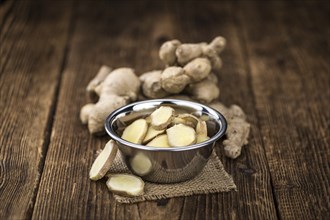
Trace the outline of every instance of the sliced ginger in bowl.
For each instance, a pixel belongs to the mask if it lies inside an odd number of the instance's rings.
[[[144,118],[135,120],[125,128],[121,138],[133,143],[147,145],[145,146],[166,148],[171,147],[183,147],[203,142],[209,139],[207,132],[207,123],[201,118],[189,113],[183,113],[181,111],[177,114],[174,108],[167,106],[161,106]]]

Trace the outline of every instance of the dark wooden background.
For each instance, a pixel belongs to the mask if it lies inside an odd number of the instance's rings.
[[[329,103],[330,99],[329,62],[329,1],[321,1],[146,1],[78,1],[70,0],[36,1],[9,0],[0,2],[0,219],[259,219],[330,219],[330,194]],[[184,42],[210,41],[216,35],[223,35],[228,41],[228,46],[222,56],[224,65],[219,77],[221,92],[220,100],[228,105],[236,103],[244,108],[252,125],[250,143],[236,161],[224,157],[221,150],[217,149],[218,154],[237,185],[239,192],[233,192],[186,197],[127,205],[117,203],[103,182],[93,182],[88,179],[89,170],[97,150],[103,147],[107,139],[90,136],[85,126],[81,125],[78,115],[81,106],[87,102],[85,87],[103,63],[113,67],[131,66],[139,73],[164,67],[158,57],[158,49],[165,40],[176,38]]]

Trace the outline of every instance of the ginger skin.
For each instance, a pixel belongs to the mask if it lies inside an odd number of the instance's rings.
[[[87,123],[90,134],[104,134],[104,122],[106,118],[112,111],[129,103],[136,100],[139,94],[140,86],[141,84],[139,78],[135,74],[132,69],[128,68],[118,68],[109,73],[103,81],[99,81],[98,85],[92,90],[99,95],[99,99],[97,103],[93,106],[89,104],[85,105],[81,110],[81,119],[83,123]],[[99,73],[102,71],[100,69]]]
[[[212,66],[212,70],[217,71],[221,68],[222,64],[221,60],[219,56],[225,47],[226,45],[226,41],[224,37],[219,36],[215,38],[208,44],[204,42],[200,43],[192,44],[182,44],[177,40],[168,41],[163,44],[160,49],[159,54],[160,59],[167,65],[170,66],[174,65],[183,66],[190,62],[192,60],[199,57],[203,57],[208,58],[211,62]]]
[[[219,56],[225,46],[226,42],[224,38],[219,36],[217,37],[210,43],[182,44],[179,40],[166,41],[161,47],[159,51],[159,55],[162,61],[164,61],[167,66],[163,71],[153,75],[149,72],[144,74],[140,77],[142,84],[143,95],[150,98],[163,98],[175,94],[186,93],[195,100],[204,103],[209,103],[219,97],[219,89],[215,80],[216,76],[212,71],[219,71],[222,65],[222,62]],[[206,79],[212,74],[213,78]]]
[[[89,83],[86,89],[87,93],[92,101],[97,101],[98,95],[96,92],[96,88],[102,84],[102,83],[105,79],[110,73],[112,70],[111,68],[105,65],[102,65],[97,74]]]
[[[228,127],[226,133],[227,139],[223,141],[225,155],[233,159],[237,158],[241,154],[241,150],[243,146],[248,144],[248,139],[250,131],[250,124],[246,121],[246,117],[242,109],[238,105],[233,105],[228,108],[219,102],[214,102],[209,105],[218,111],[223,114],[227,121]]]

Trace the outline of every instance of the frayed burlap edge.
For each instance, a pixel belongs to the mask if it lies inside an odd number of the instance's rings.
[[[115,195],[114,196],[117,202],[122,203],[135,203],[144,201],[148,201],[178,197],[212,193],[227,192],[232,190],[236,190],[236,186],[232,178],[225,170],[220,160],[214,152],[213,152],[207,164],[201,173],[193,179],[184,182],[171,184],[160,184],[145,182],[145,194],[140,196],[134,197],[126,197]],[[110,169],[110,173],[129,173],[129,170],[123,162],[119,154],[114,161],[114,166]]]

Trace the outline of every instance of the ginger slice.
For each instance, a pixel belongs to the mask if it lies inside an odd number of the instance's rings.
[[[134,175],[128,174],[113,174],[115,175],[110,175],[109,178],[106,183],[108,189],[114,193],[119,195],[132,197],[142,195],[144,194],[144,182],[141,178]]]
[[[104,176],[110,168],[115,157],[117,153],[118,149],[118,148],[116,144],[113,140],[110,140],[105,146],[103,150],[99,153],[92,166],[89,174],[89,178],[96,181],[104,177]]]
[[[175,147],[186,146],[197,143],[196,142],[196,133],[194,129],[188,126],[181,124],[177,124],[179,125],[174,125],[174,126],[166,130],[168,137],[168,141],[170,146]]]
[[[165,134],[161,135],[156,137],[147,144],[147,146],[156,147],[162,147],[166,148],[170,147],[169,143],[168,142],[168,136]]]
[[[137,144],[141,144],[146,135],[148,127],[148,125],[145,119],[140,119],[136,120],[128,126],[124,130],[121,138],[127,141]]]
[[[152,164],[149,158],[143,153],[139,153],[135,155],[130,162],[130,165],[133,171],[137,174],[142,176],[147,174],[151,171],[152,165]]]
[[[205,121],[199,120],[196,126],[196,128],[197,138],[196,143],[200,143],[205,141],[209,139],[209,137],[207,135],[207,125]]]
[[[161,106],[161,107],[157,109],[150,115],[151,119],[151,125],[154,129],[158,130],[162,130],[166,128],[171,122],[175,111],[174,110],[173,108],[166,106]]]
[[[199,121],[199,119],[195,116],[194,115],[185,113],[186,114],[179,114],[178,117],[184,119],[186,121],[188,122],[186,123],[193,125],[194,129],[196,127]]]
[[[209,139],[209,137],[207,136],[197,135],[196,142],[196,143],[200,143],[205,141]]]
[[[146,143],[150,141],[156,137],[156,136],[165,132],[165,130],[157,130],[155,129],[151,126],[150,125],[147,131],[147,133],[142,143]]]

